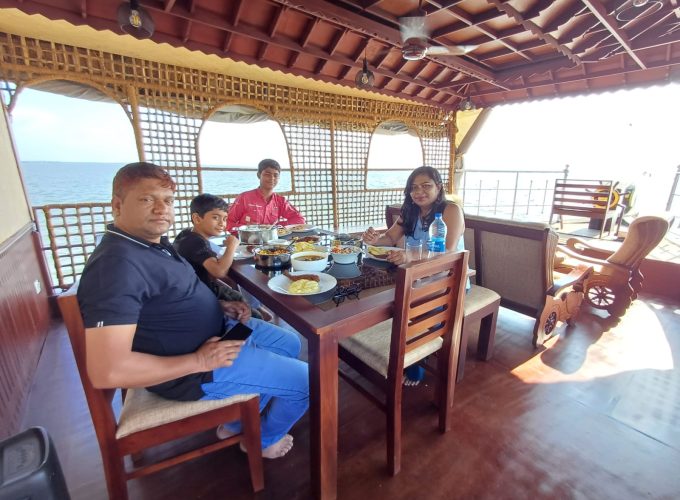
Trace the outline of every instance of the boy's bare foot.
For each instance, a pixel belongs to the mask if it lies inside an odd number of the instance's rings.
[[[280,458],[287,454],[293,447],[293,438],[290,434],[286,434],[277,442],[262,450],[262,457],[270,459]],[[243,441],[239,444],[242,451],[247,453],[247,450]]]

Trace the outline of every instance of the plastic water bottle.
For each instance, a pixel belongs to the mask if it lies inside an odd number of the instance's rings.
[[[434,221],[431,224],[429,228],[429,236],[428,249],[433,252],[446,252],[446,243],[447,227],[442,218],[442,213],[436,213]]]

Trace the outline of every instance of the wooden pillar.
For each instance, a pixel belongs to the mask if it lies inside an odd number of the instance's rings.
[[[137,96],[137,92],[134,86],[130,85],[127,88],[127,96],[132,115],[132,122],[135,139],[138,152],[139,161],[145,161],[146,156],[145,155],[144,145],[142,133]]]

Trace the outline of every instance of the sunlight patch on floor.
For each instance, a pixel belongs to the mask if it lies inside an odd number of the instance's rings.
[[[655,312],[661,305],[635,301],[619,324],[604,332],[599,338],[593,337],[594,342],[588,343],[587,337],[580,332],[564,333],[565,338],[552,339],[544,345],[547,349],[511,371],[513,374],[525,383],[538,384],[549,384],[559,382],[581,382],[610,376],[625,372],[649,369],[658,370],[672,370],[674,365],[671,348],[665,331]],[[557,356],[552,356],[551,349],[564,350]],[[569,335],[580,335],[580,338],[568,338]],[[583,316],[583,321],[588,322],[588,316]],[[591,330],[596,331],[596,325]]]

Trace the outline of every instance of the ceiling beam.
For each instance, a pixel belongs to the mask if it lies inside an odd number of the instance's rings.
[[[627,35],[623,30],[618,28],[617,21],[607,11],[604,5],[598,0],[581,0],[595,16],[600,22],[611,34],[619,43],[628,54],[637,64],[642,69],[646,69],[645,65],[639,57],[635,53],[631,47],[630,41]]]
[[[499,0],[489,0],[498,10],[503,12],[509,17],[522,26],[528,31],[538,38],[542,40],[560,54],[577,64],[581,62],[579,58],[567,47],[559,44],[557,40],[551,35],[544,32],[537,24],[530,20],[525,19],[520,12],[508,3],[504,3]]]
[[[295,0],[272,0],[273,2],[281,4],[332,24],[339,25],[373,39],[377,39],[396,47],[401,47],[401,35],[399,29],[388,26],[346,9],[334,2],[323,0],[306,0],[302,2]],[[435,58],[428,58],[438,63],[466,73],[493,84],[495,80],[495,75],[487,69],[470,62],[462,58],[456,57],[446,61]]]

